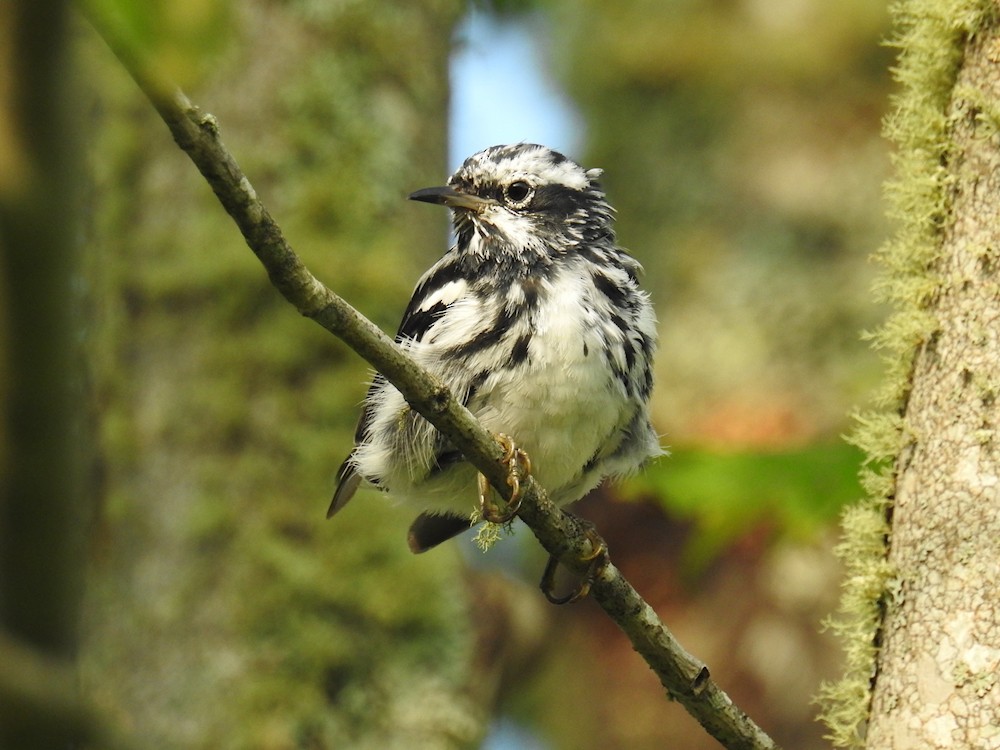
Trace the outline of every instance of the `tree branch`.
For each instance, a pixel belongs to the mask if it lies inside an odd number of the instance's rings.
[[[461,449],[465,456],[507,500],[510,494],[503,447],[448,390],[441,381],[409,359],[393,340],[337,295],[316,279],[293,251],[251,185],[221,141],[216,120],[193,105],[182,92],[164,82],[139,61],[133,51],[120,47],[114,34],[101,34],[164,120],[180,148],[185,151],[199,169],[282,295],[301,313],[335,335],[383,374],[403,395],[411,406]],[[729,750],[770,750],[778,746],[714,683],[706,666],[684,650],[654,612],[610,562],[601,568],[591,586],[592,597],[624,631],[635,648],[657,675],[670,697],[678,701],[716,739]],[[550,554],[571,570],[584,574],[596,548],[590,524],[560,510],[531,477],[524,480],[519,516]]]

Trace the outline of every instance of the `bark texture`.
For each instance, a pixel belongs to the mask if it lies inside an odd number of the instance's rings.
[[[949,130],[953,146],[946,162],[951,210],[942,235],[941,255],[934,268],[939,288],[930,305],[938,326],[917,353],[903,425],[907,443],[898,463],[889,559],[897,575],[887,603],[867,741],[869,750],[917,748],[1000,748],[1000,601],[1000,446],[996,437],[1000,417],[1000,209],[1000,122],[997,118],[1000,95],[1000,36],[995,24],[970,38],[949,109]]]

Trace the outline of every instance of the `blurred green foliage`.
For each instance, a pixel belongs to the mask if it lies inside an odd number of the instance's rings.
[[[881,365],[862,339],[862,331],[874,327],[882,315],[870,292],[874,270],[867,261],[887,233],[880,194],[889,161],[879,131],[888,98],[891,52],[880,43],[888,28],[886,7],[868,2],[736,3],[554,0],[541,5],[549,21],[542,48],[583,115],[587,128],[584,162],[606,169],[603,182],[618,213],[619,238],[644,265],[660,322],[661,347],[657,362],[653,417],[669,443],[683,446],[622,488],[625,495],[657,498],[671,516],[691,522],[694,532],[685,551],[688,572],[698,571],[741,538],[759,533],[805,539],[834,523],[839,507],[862,496],[857,477],[863,455],[838,437],[849,428],[849,414],[870,397]]]
[[[739,445],[818,439],[844,431],[849,410],[868,393],[878,373],[878,363],[860,339],[860,331],[875,324],[880,314],[868,294],[873,271],[865,261],[886,233],[879,193],[888,162],[878,129],[888,93],[890,52],[880,44],[886,25],[886,7],[862,0],[840,3],[597,2],[597,0],[547,2],[552,38],[544,48],[587,123],[585,162],[605,168],[604,184],[619,213],[619,237],[646,267],[645,285],[652,291],[662,328],[655,405],[658,425],[676,442],[724,442]],[[787,415],[784,432],[762,436],[755,431],[778,415]]]
[[[103,710],[156,747],[410,747],[413,736],[448,737],[442,746],[467,746],[483,731],[481,709],[468,694],[472,634],[454,550],[414,559],[404,542],[409,516],[373,493],[364,493],[332,523],[323,520],[338,465],[347,454],[369,370],[365,363],[282,301],[205,183],[98,39],[82,31],[79,50],[90,80],[91,174],[86,249],[90,313],[87,337],[95,389],[100,458],[94,468],[103,502],[87,604],[83,686]],[[173,53],[185,58],[199,74],[187,93],[218,119],[223,138],[291,241],[315,274],[391,331],[418,275],[445,245],[445,216],[405,203],[406,191],[441,177],[444,161],[448,38],[462,4],[455,0],[421,4],[243,3],[228,8],[206,57],[197,31],[170,25],[171,7],[122,4],[106,11],[133,15],[131,40],[146,53],[172,47],[153,62],[173,79]]]
[[[619,543],[614,555],[647,575],[647,586],[664,588],[663,601],[702,657],[727,665],[733,682],[752,643],[753,624],[785,644],[792,620],[783,610],[779,627],[764,615],[770,605],[760,579],[770,551],[821,544],[841,508],[864,495],[857,478],[864,454],[840,440],[854,411],[867,402],[881,374],[881,364],[861,336],[884,316],[869,292],[876,272],[867,260],[889,234],[881,197],[890,160],[880,130],[889,99],[892,52],[882,44],[888,32],[887,5],[862,0],[779,3],[757,2],[546,0],[526,22],[536,29],[539,48],[579,109],[586,127],[579,161],[605,170],[602,182],[618,214],[618,239],[643,263],[661,326],[653,404],[655,423],[674,452],[620,487],[626,498],[655,501],[685,531],[680,571],[670,569],[669,539],[654,539],[640,550]],[[707,747],[713,744],[642,701],[642,687],[609,684],[625,669],[612,657],[592,690],[572,701],[597,718],[565,745],[575,747]],[[763,684],[773,685],[754,713],[783,746],[815,750],[829,745],[802,709],[803,691],[769,669],[742,685],[745,695],[760,697]],[[830,642],[815,643],[802,649],[791,659],[797,679],[830,659]],[[803,606],[802,633],[812,633],[830,606],[817,589]],[[727,645],[711,652],[722,628],[715,623],[737,609],[741,613]],[[681,604],[671,586],[675,572],[696,584]],[[558,675],[556,684],[587,684],[575,665],[572,675]],[[733,587],[710,597],[719,572]],[[614,654],[611,638],[600,645]]]
[[[204,75],[225,43],[230,40],[229,25],[232,21],[230,3],[226,0],[83,0],[81,6],[88,16],[101,28],[114,33],[115,37],[137,56],[142,58],[143,64],[165,78],[183,87],[196,82]]]
[[[765,450],[716,450],[691,448],[679,449],[648,467],[621,487],[624,497],[631,499],[654,499],[666,506],[671,516],[691,524],[694,532],[684,552],[685,574],[694,574],[735,541],[758,532],[808,540],[833,523],[844,505],[857,500],[863,494],[857,476],[864,454],[857,448],[842,441],[833,441],[792,448]]]

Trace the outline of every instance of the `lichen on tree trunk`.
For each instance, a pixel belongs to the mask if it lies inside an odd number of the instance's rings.
[[[896,464],[896,484],[888,559],[895,573],[884,620],[867,739],[867,748],[1000,748],[1000,596],[1000,443],[998,439],[1000,372],[1000,118],[1000,28],[995,23],[969,38],[948,111],[949,150],[945,165],[949,214],[943,226],[939,258],[930,269],[938,284],[929,306],[937,327],[917,350],[903,422],[904,448]]]

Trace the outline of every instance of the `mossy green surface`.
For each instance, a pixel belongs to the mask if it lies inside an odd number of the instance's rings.
[[[369,367],[282,300],[188,158],[171,142],[167,129],[96,38],[84,29],[79,44],[94,83],[91,211],[87,245],[93,322],[88,332],[100,433],[98,477],[103,500],[85,621],[84,690],[118,727],[160,748],[466,747],[484,730],[482,710],[467,698],[472,637],[454,549],[414,558],[405,543],[409,514],[367,491],[332,521],[323,520],[337,468],[348,451]],[[445,249],[445,216],[405,202],[406,191],[443,179],[448,42],[463,3],[443,0],[431,3],[245,3],[232,6],[230,34],[189,96],[218,119],[223,139],[311,271],[391,332],[420,271]]]
[[[896,222],[896,233],[876,256],[883,270],[875,289],[879,299],[892,304],[891,316],[871,337],[874,347],[883,353],[886,370],[873,410],[858,417],[850,440],[868,455],[861,479],[869,496],[844,510],[843,539],[837,551],[847,569],[840,610],[829,624],[845,644],[846,670],[841,680],[824,686],[819,697],[830,740],[838,747],[861,747],[877,653],[877,638],[886,607],[892,605],[893,573],[886,559],[886,544],[890,531],[887,514],[894,488],[894,463],[907,441],[903,422],[913,360],[919,347],[933,336],[937,325],[929,306],[938,284],[934,271],[941,247],[941,232],[949,219],[950,205],[948,108],[967,39],[996,17],[996,4],[982,0],[913,0],[892,5],[895,33],[892,43],[900,52],[894,73],[900,87],[885,123],[885,134],[897,147],[893,157],[894,175],[886,187],[890,215]]]

